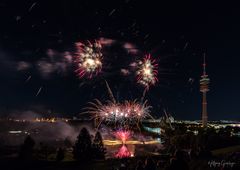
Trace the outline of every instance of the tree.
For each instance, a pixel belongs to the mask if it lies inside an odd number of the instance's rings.
[[[38,155],[42,158],[40,159],[48,160],[49,156],[50,154],[51,156],[51,154],[56,152],[56,149],[52,146],[51,146],[46,143],[40,142],[40,148],[38,152],[40,155]]]
[[[93,147],[93,153],[95,157],[93,158],[98,159],[105,159],[106,149],[105,147],[104,149],[104,145],[102,139],[101,133],[98,131],[95,136],[93,142],[92,149]]]
[[[25,160],[29,160],[33,158],[33,148],[34,150],[35,141],[32,139],[30,135],[28,135],[25,139],[23,144],[20,149],[19,158]]]
[[[73,148],[73,153],[74,159],[78,160],[79,161],[90,161],[92,158],[92,144],[90,135],[87,129],[86,128],[82,128],[77,138],[77,140],[74,147]]]
[[[56,160],[58,161],[62,161],[64,159],[65,155],[64,150],[61,148],[59,148],[57,152]]]
[[[69,148],[72,147],[72,143],[69,137],[66,137],[64,141],[64,146],[65,148]]]

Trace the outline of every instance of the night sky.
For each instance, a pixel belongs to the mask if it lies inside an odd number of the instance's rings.
[[[210,89],[208,96],[208,107],[209,119],[213,120],[226,119],[240,119],[240,89],[239,47],[240,41],[240,17],[238,5],[234,4],[207,3],[192,1],[192,3],[160,3],[156,1],[123,0],[119,1],[65,0],[39,1],[35,0],[0,0],[0,111],[1,116],[12,114],[22,114],[28,112],[68,116],[76,116],[89,101],[98,98],[103,101],[109,99],[104,80],[107,80],[117,100],[121,101],[129,99],[141,98],[144,89],[137,84],[133,74],[125,75],[121,73],[121,69],[129,70],[130,63],[149,53],[157,59],[159,66],[159,82],[147,92],[146,98],[153,107],[152,112],[155,117],[162,116],[164,108],[177,119],[201,119],[201,94],[199,90],[199,80],[202,70],[203,53],[206,53],[207,65],[207,72],[211,80]],[[92,79],[79,79],[74,72],[74,64],[67,60],[74,54],[76,42],[97,39],[115,42],[103,49],[104,56],[103,71],[97,76]],[[128,43],[138,51],[138,55],[132,55],[125,47]]]

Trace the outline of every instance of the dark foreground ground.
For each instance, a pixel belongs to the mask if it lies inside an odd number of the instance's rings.
[[[71,154],[65,154],[65,158],[61,161],[57,162],[56,159],[56,154],[49,155],[47,161],[45,159],[29,160],[27,161],[19,160],[16,153],[5,157],[3,152],[1,152],[2,156],[0,156],[0,170],[17,170],[21,169],[28,170],[86,170],[135,170],[140,161],[145,165],[146,159],[150,158],[154,163],[156,170],[171,170],[168,168],[171,164],[172,160],[176,159],[176,156],[168,154],[166,155],[157,155],[149,157],[144,156],[142,157],[134,157],[122,159],[111,159],[87,162],[78,162],[73,159]],[[236,146],[227,147],[219,149],[213,150],[206,156],[195,155],[191,156],[189,153],[184,151],[185,154],[182,155],[190,170],[240,170],[240,145],[234,145]],[[176,169],[182,170],[180,167]]]
[[[16,170],[20,169],[29,170],[82,170],[135,170],[140,159],[143,163],[148,158],[144,157],[137,157],[139,158],[116,159],[110,159],[102,161],[82,162],[82,163],[74,161],[65,161],[61,162],[51,161],[22,161],[14,159],[15,160],[6,159],[0,161],[0,170]],[[190,170],[224,170],[222,169],[231,170],[240,170],[239,162],[236,161],[236,159],[233,161],[217,157],[213,157],[206,159],[193,159],[188,161],[188,165]],[[156,170],[166,170],[170,162],[171,158],[167,156],[162,156],[150,157],[156,164]],[[229,163],[233,163],[232,167]]]

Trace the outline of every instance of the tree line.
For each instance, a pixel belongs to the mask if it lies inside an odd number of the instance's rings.
[[[106,149],[104,146],[101,134],[98,130],[93,139],[93,141],[89,132],[86,128],[82,128],[78,136],[72,149],[73,158],[77,161],[87,162],[93,160],[101,160],[105,159]],[[25,139],[23,144],[21,145],[19,153],[19,159],[24,160],[29,160],[34,159],[34,148],[36,143],[33,138],[29,135],[25,138]],[[61,161],[64,159],[65,155],[65,151],[64,149],[60,147],[57,151],[56,157],[56,161]],[[48,148],[42,144],[40,144],[41,148],[41,150],[37,151],[42,154],[40,155],[45,155],[45,159],[47,159],[47,156],[50,151],[50,148]]]

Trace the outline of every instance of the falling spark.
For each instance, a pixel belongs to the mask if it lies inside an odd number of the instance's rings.
[[[143,102],[146,95],[147,89],[146,87],[143,92],[143,94],[141,98],[141,104]]]
[[[109,14],[110,17],[116,10],[117,9],[113,9]]]
[[[40,93],[42,89],[42,86],[41,86],[36,94],[35,98],[36,97],[40,94]]]
[[[30,80],[32,76],[28,76],[28,77],[25,82],[26,83]]]
[[[190,77],[188,80],[188,81],[191,85],[192,83],[193,85],[194,79]]]
[[[184,52],[188,46],[188,42],[187,41],[184,47],[183,50]]]
[[[144,36],[144,39],[147,39],[149,36],[149,34],[148,34]]]
[[[37,3],[38,2],[34,2],[29,9],[28,12],[30,12]]]
[[[109,94],[109,96],[113,103],[116,103],[116,101],[112,92],[111,88],[110,88],[108,83],[107,82],[106,80],[105,83]]]
[[[131,27],[135,27],[136,23],[135,21],[131,26]]]
[[[21,20],[21,16],[16,16],[16,21],[17,21]]]

